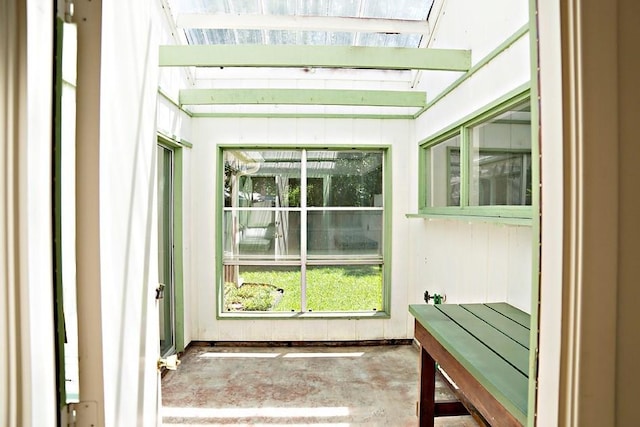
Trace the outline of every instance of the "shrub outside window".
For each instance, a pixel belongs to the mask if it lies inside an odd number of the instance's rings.
[[[222,148],[221,153],[224,168],[222,222],[222,276],[220,315],[260,312],[274,314],[319,312],[324,313],[376,313],[385,311],[384,290],[384,223],[383,180],[385,153],[380,149],[313,149],[258,149]]]

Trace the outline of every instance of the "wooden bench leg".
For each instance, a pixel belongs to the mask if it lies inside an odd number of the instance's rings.
[[[435,389],[436,365],[434,360],[424,348],[421,348],[420,375],[419,419],[419,427],[434,427],[435,407]]]

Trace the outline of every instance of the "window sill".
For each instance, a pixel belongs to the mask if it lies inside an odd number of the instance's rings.
[[[283,320],[306,319],[331,319],[352,320],[375,319],[389,319],[391,314],[383,312],[303,312],[293,312],[289,313],[285,312],[230,312],[220,313],[216,316],[218,320]]]
[[[447,213],[427,213],[405,214],[406,218],[412,219],[414,218],[430,220],[453,220],[475,222],[480,222],[495,223],[511,225],[520,225],[531,226],[533,221],[531,217],[527,216],[505,216],[497,214],[495,215],[485,215],[468,212],[463,212],[456,210],[455,212]]]

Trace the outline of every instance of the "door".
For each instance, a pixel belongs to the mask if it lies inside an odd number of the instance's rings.
[[[174,241],[173,237],[174,221],[174,214],[173,210],[174,202],[173,186],[174,180],[174,150],[158,144],[157,168],[158,172],[158,248],[159,290],[157,294],[159,311],[160,352],[163,357],[176,352],[175,329],[175,296]]]

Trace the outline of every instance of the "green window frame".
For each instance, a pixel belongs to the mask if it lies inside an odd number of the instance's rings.
[[[217,283],[216,302],[218,318],[248,318],[354,317],[389,318],[390,248],[389,240],[390,216],[385,207],[390,206],[389,179],[389,146],[346,147],[342,146],[302,147],[230,146],[221,144],[218,148],[217,223]]]
[[[482,109],[437,133],[420,144],[419,155],[419,217],[458,217],[470,219],[474,217],[501,222],[530,224],[533,216],[535,200],[532,196],[532,182],[537,173],[537,167],[533,154],[529,88],[521,88],[499,99]]]

